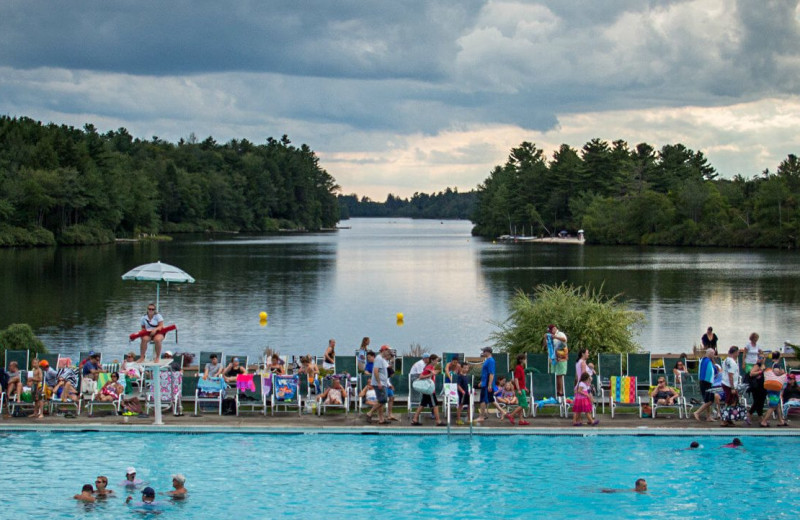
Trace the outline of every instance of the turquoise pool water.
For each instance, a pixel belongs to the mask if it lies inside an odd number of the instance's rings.
[[[544,514],[552,518],[796,518],[800,485],[800,438],[743,437],[744,449],[721,449],[727,439],[701,437],[702,450],[682,451],[692,439],[673,437],[493,437],[458,438],[411,436],[205,434],[201,435],[90,433],[4,433],[0,435],[0,518],[146,518],[125,506],[121,497],[86,507],[70,498],[100,473],[109,477],[110,487],[125,497],[117,483],[124,479],[125,467],[133,465],[158,493],[169,490],[171,473],[185,473],[190,497],[182,503],[166,503],[160,518],[176,519],[234,518],[238,519],[329,518],[537,518]],[[600,488],[630,488],[638,477],[646,477],[651,491],[646,496],[634,493],[602,494]]]

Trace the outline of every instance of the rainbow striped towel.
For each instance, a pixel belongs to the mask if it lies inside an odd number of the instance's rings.
[[[614,401],[620,403],[627,403],[631,404],[636,402],[637,394],[636,390],[637,388],[636,377],[628,377],[610,376],[610,393]]]

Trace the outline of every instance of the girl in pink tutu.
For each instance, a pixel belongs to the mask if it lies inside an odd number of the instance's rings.
[[[591,392],[591,381],[592,377],[589,372],[584,372],[581,376],[578,384],[575,389],[575,397],[573,405],[573,426],[579,426],[583,425],[580,419],[581,414],[584,413],[587,419],[587,424],[593,426],[599,424],[599,420],[593,418],[593,398]]]

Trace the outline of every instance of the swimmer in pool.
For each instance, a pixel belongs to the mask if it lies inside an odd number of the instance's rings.
[[[93,488],[91,484],[85,484],[82,488],[81,493],[73,496],[73,498],[79,501],[87,503],[91,503],[95,502],[95,498],[93,495]]]
[[[690,450],[698,449],[702,446],[696,441],[693,441],[687,449]]]
[[[636,480],[634,489],[610,489],[606,488],[601,490],[602,493],[611,493],[628,492],[647,493],[648,489],[646,481],[644,478],[641,478]]]
[[[131,505],[135,507],[144,507],[147,509],[161,505],[157,502],[155,502],[155,490],[151,487],[145,487],[142,491],[142,500],[139,502],[132,502],[132,497],[130,496],[127,497],[125,503]]]
[[[186,479],[184,475],[180,474],[172,475],[172,484],[174,489],[166,493],[168,495],[174,499],[181,499],[185,498],[188,492],[185,487],[185,483]]]
[[[120,484],[127,488],[135,488],[140,486],[145,483],[141,480],[136,478],[136,469],[133,467],[128,467],[126,470],[126,479]]]
[[[734,438],[731,443],[726,444],[721,447],[723,448],[738,448],[744,446],[739,438]]]
[[[106,498],[114,495],[114,491],[107,488],[108,482],[108,478],[105,476],[98,476],[95,481],[95,489],[94,493],[97,498]]]

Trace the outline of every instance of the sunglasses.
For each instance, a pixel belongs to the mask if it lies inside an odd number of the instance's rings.
[[[150,307],[152,308],[148,308],[148,311],[153,311],[156,309],[154,308]]]

